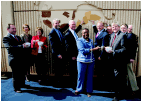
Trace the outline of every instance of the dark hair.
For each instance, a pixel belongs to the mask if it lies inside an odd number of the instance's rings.
[[[43,35],[43,29],[40,27],[36,27],[38,28],[35,30],[37,32],[39,29]]]
[[[87,28],[85,28],[81,31],[86,30],[88,30],[89,33],[89,29]]]
[[[123,25],[128,28],[128,25],[126,24],[122,24],[121,27]]]
[[[10,25],[15,25],[13,24],[8,24],[7,29],[10,29]]]

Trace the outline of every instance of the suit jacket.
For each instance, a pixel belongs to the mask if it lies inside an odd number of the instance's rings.
[[[110,55],[112,62],[112,67],[117,70],[115,73],[116,76],[118,72],[119,75],[127,75],[127,68],[126,53],[126,42],[127,38],[126,40],[126,35],[120,31],[119,31],[113,43],[114,35],[115,37],[115,33],[111,34],[111,37],[109,45],[111,46],[112,43],[113,42],[112,49],[113,51],[112,55],[111,53]]]
[[[26,41],[25,36],[25,34],[21,34],[21,36],[20,36],[23,43],[27,42]],[[32,35],[28,34],[29,38],[28,36],[28,39],[31,44],[32,36]]]
[[[66,30],[68,30],[66,29],[70,26],[68,25],[67,24],[64,28],[60,29],[59,29],[62,34],[63,38],[61,42],[60,38],[54,28],[53,28],[49,34],[49,38],[52,48],[52,52],[55,56],[62,55],[64,54],[65,50],[65,44],[63,32]]]
[[[109,46],[110,38],[111,40],[111,36],[112,35],[108,34],[103,38],[102,46],[106,46],[105,47]],[[109,53],[108,53],[104,50],[106,49],[102,50],[101,55],[100,54],[101,59],[106,61],[106,60],[110,59],[109,56],[110,58]]]
[[[77,57],[78,53],[77,44],[75,39],[71,31],[69,29],[65,35],[65,42],[67,54],[67,56],[70,56],[67,58],[76,57]],[[76,34],[81,30],[82,26],[80,24],[75,30]]]
[[[23,55],[22,52],[23,54],[23,44],[22,46],[23,43],[20,37],[16,35],[16,36],[18,40],[18,41],[9,33],[8,32],[7,37],[6,35],[3,39],[3,43],[6,48],[7,48],[8,54],[8,60],[10,67],[13,61],[14,62],[18,61],[22,59]]]
[[[33,49],[32,50],[32,54],[37,55],[38,54],[38,50],[39,46],[37,42],[36,42],[34,45],[33,40],[39,40],[39,37],[37,36],[33,36],[31,42],[31,48],[35,48]],[[47,46],[48,48],[47,43],[47,38],[43,36],[42,36],[40,40],[40,41],[44,42],[44,45],[42,47],[42,53],[45,53]]]
[[[102,45],[104,37],[108,34],[108,33],[105,31],[105,29],[103,29],[103,31],[98,36],[97,38],[95,37],[95,42],[94,44],[96,48],[97,46],[100,46],[101,47]],[[96,36],[96,35],[95,36]]]
[[[125,64],[126,60],[125,57],[126,59],[126,36],[123,32],[122,34],[121,31],[119,31],[114,41],[112,46],[113,54],[113,60],[118,61],[123,63],[124,62]],[[114,33],[110,35],[112,36],[111,37],[109,45],[111,46],[113,39],[115,35]]]
[[[127,45],[126,47],[127,53],[127,57],[129,63],[130,61],[130,59],[135,59],[136,54],[136,50],[138,46],[136,38],[136,35],[132,33],[126,33],[127,39],[127,43],[126,41]]]
[[[82,37],[83,38],[79,38],[77,41],[78,52],[77,61],[82,62],[86,62],[90,63],[94,61],[95,60],[94,55],[92,51],[90,53],[90,49],[94,48],[93,42],[94,41],[89,38],[89,41],[87,41]]]
[[[24,50],[25,58],[32,56],[31,55],[31,50],[32,52],[31,46],[28,48],[22,49]],[[23,43],[26,43],[25,34],[21,34],[20,36]],[[29,43],[31,43],[32,37],[32,35],[28,34],[28,39]],[[31,60],[30,58],[29,60]],[[27,62],[29,62],[28,60]]]

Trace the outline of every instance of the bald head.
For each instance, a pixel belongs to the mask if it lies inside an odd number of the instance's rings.
[[[128,25],[128,33],[132,33],[133,27],[132,25]]]

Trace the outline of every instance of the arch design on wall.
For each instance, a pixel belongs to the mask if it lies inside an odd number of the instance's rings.
[[[62,27],[63,27],[67,24],[70,19],[71,21],[71,19],[76,21],[77,23],[77,27],[80,24],[82,19],[84,19],[85,23],[86,24],[87,24],[89,20],[101,20],[101,18],[105,18],[107,20],[114,20],[115,18],[115,13],[112,13],[112,17],[111,18],[105,17],[103,13],[102,8],[100,8],[85,1],[85,3],[81,3],[77,5],[74,9],[67,8],[63,9],[53,9],[55,8],[53,7],[58,8],[51,4],[48,5],[49,2],[47,1],[43,3],[42,2],[38,2],[37,4],[34,3],[35,6],[39,6],[37,7],[42,10],[37,10],[42,12],[40,13],[39,14],[40,18],[43,23],[50,28],[52,28],[52,21],[54,18],[58,18],[60,20],[61,26]],[[55,13],[57,14],[52,14]],[[59,6],[61,6],[60,4]]]

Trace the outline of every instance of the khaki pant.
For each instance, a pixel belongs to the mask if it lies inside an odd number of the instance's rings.
[[[127,79],[130,83],[130,85],[132,89],[132,91],[137,91],[139,89],[137,85],[136,77],[132,69],[132,63],[128,63],[127,65],[127,69],[128,75]]]

